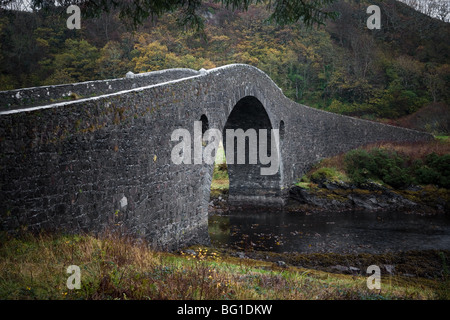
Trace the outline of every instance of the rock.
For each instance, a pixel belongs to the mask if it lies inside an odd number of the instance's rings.
[[[404,197],[398,193],[376,182],[370,181],[360,186],[356,187],[341,181],[328,181],[323,179],[315,181],[322,190],[318,191],[314,189],[307,189],[297,186],[290,188],[289,193],[289,198],[302,205],[307,205],[309,209],[314,210],[315,207],[318,210],[346,210],[361,209],[373,211],[390,209],[393,210],[415,210],[420,209],[420,203],[416,203]],[[445,201],[440,202],[436,201],[433,207],[441,210],[445,209]],[[348,190],[343,193],[342,190]],[[415,186],[410,187],[415,189]]]
[[[184,250],[185,253],[189,255],[195,256],[196,254],[196,252],[195,251],[191,249],[186,249],[188,250]]]
[[[367,200],[373,204],[378,204],[378,202],[376,198],[375,197],[371,197]]]
[[[383,265],[383,266],[388,273],[392,275],[394,274],[395,266],[393,265]]]
[[[406,277],[417,277],[415,275],[407,273],[403,273],[402,275]]]
[[[351,271],[355,273],[359,273],[360,269],[359,268],[350,266],[349,269]]]
[[[287,267],[286,263],[283,261],[277,261],[276,264],[277,265],[280,267],[285,268]]]
[[[360,188],[363,189],[371,191],[384,191],[388,189],[386,188],[380,184],[374,181],[369,180],[369,181],[366,182],[360,185]]]
[[[350,185],[343,181],[323,181],[325,182],[321,182],[322,186],[329,190],[335,190],[339,189],[346,190],[350,188]]]
[[[321,199],[319,198],[315,195],[308,192],[308,191],[297,186],[295,186],[289,190],[289,197],[297,201],[301,204],[307,204],[317,206],[322,208],[327,206],[328,201],[325,199]]]
[[[308,198],[309,195],[307,191],[302,188],[301,188],[297,186],[293,186],[289,191],[289,197],[296,200],[300,203],[303,204],[308,203]]]
[[[329,268],[334,269],[341,272],[348,272],[351,270],[348,267],[340,265],[334,265],[336,266],[332,266]]]
[[[412,185],[408,186],[405,190],[412,191],[419,191],[423,189],[421,186]]]
[[[417,206],[417,203],[414,202],[408,199],[404,198],[402,198],[402,204],[405,206],[409,207],[413,207]]]
[[[366,196],[356,195],[349,195],[348,198],[352,201],[355,206],[370,210],[373,210],[378,208],[378,205],[369,201],[368,200]]]
[[[339,185],[336,184],[332,182],[326,182],[322,184],[324,185],[323,186],[327,189],[330,190],[334,190],[339,189]]]
[[[241,259],[247,258],[246,257],[246,256],[244,252],[236,252],[236,256],[240,258]]]

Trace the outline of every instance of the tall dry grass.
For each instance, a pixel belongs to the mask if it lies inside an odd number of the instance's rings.
[[[405,285],[386,286],[384,293],[367,290],[366,279],[361,277],[328,274],[323,272],[296,268],[280,268],[269,262],[223,256],[212,248],[195,248],[195,253],[180,254],[157,252],[150,250],[145,242],[112,234],[99,237],[88,235],[79,236],[55,235],[24,236],[20,238],[8,237],[2,234],[0,249],[0,299],[184,299],[287,299],[356,299],[401,298],[432,299],[436,297],[435,291],[429,287]],[[77,290],[69,290],[66,286],[67,277],[66,268],[73,264],[81,268],[81,288]]]

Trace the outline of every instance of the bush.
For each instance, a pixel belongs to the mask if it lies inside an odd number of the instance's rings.
[[[431,153],[425,157],[425,162],[419,161],[415,163],[415,175],[418,183],[423,184],[436,184],[439,186],[446,188],[450,188],[450,154],[447,154],[440,156],[435,153]]]
[[[222,163],[220,164],[216,164],[214,167],[213,175],[213,179],[217,180],[221,180],[228,179],[228,172],[226,163]]]
[[[404,168],[400,167],[393,165],[395,166],[391,166],[386,169],[382,170],[383,174],[382,179],[382,181],[391,186],[395,188],[400,188],[405,187],[409,185],[413,182],[413,178],[410,173],[408,168]]]
[[[424,161],[420,160],[416,160],[409,166],[410,159],[395,152],[375,148],[369,151],[359,149],[348,152],[345,156],[344,160],[348,176],[352,182],[358,185],[365,183],[369,180],[379,180],[395,188],[400,188],[405,187],[413,183],[422,184],[434,184],[446,188],[450,188],[450,154],[440,156],[435,153],[430,154],[426,156]]]
[[[389,185],[395,188],[402,188],[412,183],[412,177],[409,169],[406,165],[406,159],[394,152],[389,152],[382,149],[373,149],[369,151],[359,149],[348,152],[344,159],[348,176],[355,183],[359,185],[364,183],[371,179],[376,180],[380,180]]]
[[[313,181],[317,181],[330,180],[333,176],[333,175],[330,169],[331,168],[321,168],[311,174],[311,180]]]
[[[310,179],[310,180],[315,182],[328,181],[332,181],[343,180],[344,178],[343,174],[340,172],[335,168],[326,167],[322,167],[317,170],[311,174]]]
[[[372,173],[375,169],[375,164],[374,160],[366,150],[357,149],[351,151],[346,154],[344,160],[346,168],[347,174],[351,181],[358,185],[365,183],[369,179],[371,178]]]

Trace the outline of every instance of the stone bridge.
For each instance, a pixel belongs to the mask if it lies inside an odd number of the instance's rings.
[[[325,112],[296,103],[285,97],[280,88],[264,73],[255,67],[239,64],[235,64],[208,70],[173,69],[141,74],[128,73],[126,78],[64,85],[30,88],[0,92],[0,171],[1,175],[0,218],[2,230],[55,230],[71,232],[98,232],[117,228],[123,232],[146,238],[155,248],[172,249],[195,243],[208,243],[208,210],[213,164],[174,164],[171,158],[172,149],[180,141],[170,141],[174,129],[183,128],[193,133],[195,121],[202,121],[202,130],[216,128],[223,132],[227,129],[279,129],[278,159],[279,166],[275,175],[260,175],[260,168],[264,166],[259,159],[256,164],[229,164],[230,187],[229,194],[231,202],[241,204],[282,205],[289,187],[315,163],[321,159],[376,141],[415,141],[432,138],[428,134]]]

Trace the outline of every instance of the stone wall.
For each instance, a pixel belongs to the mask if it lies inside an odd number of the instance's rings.
[[[231,65],[197,73],[190,77],[85,99],[64,102],[21,110],[0,111],[0,223],[3,230],[15,231],[24,229],[39,230],[64,230],[68,232],[97,232],[114,229],[140,237],[144,237],[157,248],[172,249],[195,243],[208,243],[207,214],[213,165],[201,164],[174,164],[171,160],[171,151],[177,142],[171,141],[171,133],[178,128],[184,128],[193,133],[194,122],[206,117],[210,128],[216,128],[223,132],[228,118],[236,104],[244,98],[249,97],[263,105],[272,128],[279,129],[284,122],[284,133],[281,144],[281,164],[277,178],[269,177],[259,185],[271,185],[265,195],[263,187],[254,191],[259,199],[270,198],[282,198],[287,189],[314,163],[323,158],[370,142],[387,140],[408,141],[431,139],[430,135],[414,131],[332,114],[297,104],[288,99],[265,73],[249,65]],[[247,183],[249,190],[254,178],[236,170],[239,187],[244,189]]]
[[[123,78],[105,80],[89,81],[77,83],[26,88],[8,91],[0,91],[0,111],[30,107],[63,101],[85,98],[126,90],[174,80],[177,79],[198,75],[200,72],[191,69],[179,68],[136,74],[130,72]]]

